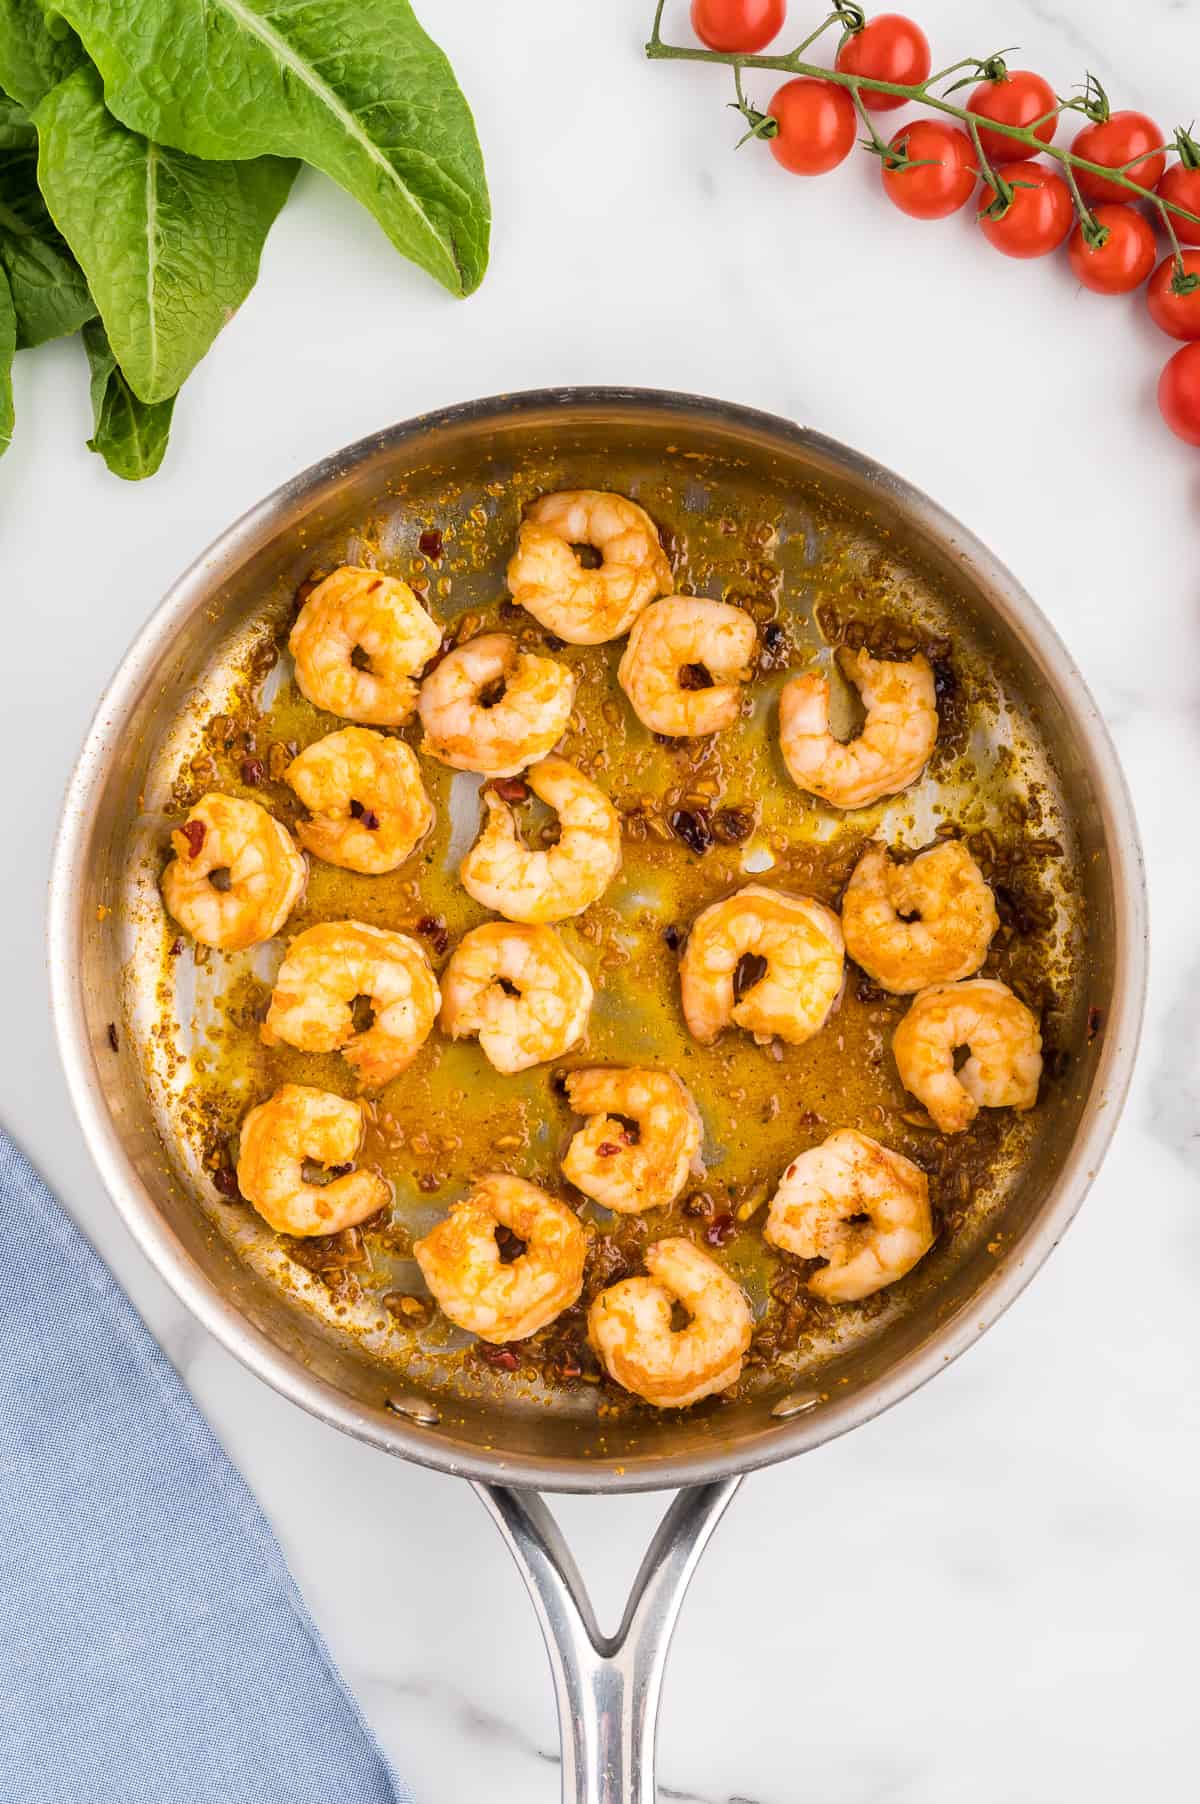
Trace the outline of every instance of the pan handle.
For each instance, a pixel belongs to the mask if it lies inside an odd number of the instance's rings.
[[[500,1530],[519,1569],[537,1613],[554,1678],[562,1752],[562,1804],[655,1804],[654,1756],[658,1705],[668,1646],[686,1589],[708,1542],[740,1482],[738,1476],[680,1491],[668,1508],[641,1565],[616,1635],[603,1635],[577,1566],[554,1517],[539,1493],[477,1483],[473,1486]]]

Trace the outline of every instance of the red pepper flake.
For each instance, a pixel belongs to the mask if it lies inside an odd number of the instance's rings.
[[[480,1358],[488,1365],[494,1369],[511,1372],[517,1370],[520,1362],[518,1355],[512,1348],[504,1346],[492,1346],[478,1343],[476,1349]]]
[[[668,823],[674,834],[686,844],[691,851],[698,855],[703,855],[713,843],[713,836],[707,811],[702,808],[673,810],[668,817]]]
[[[620,1153],[622,1149],[620,1145],[610,1142],[604,1142],[599,1145],[597,1149],[598,1155],[606,1157],[616,1155]]]
[[[418,542],[420,552],[433,562],[440,562],[443,555],[443,536],[441,531],[435,527],[421,532]]]
[[[119,1049],[119,1041],[117,1029],[114,1023],[110,1021],[107,1025],[106,1030],[106,1036],[109,1047],[115,1054]]]
[[[499,798],[509,803],[521,803],[528,799],[530,792],[526,783],[519,777],[495,779],[489,786]]]
[[[731,1213],[726,1212],[717,1216],[706,1225],[703,1237],[708,1244],[715,1247],[724,1247],[737,1235],[737,1225]]]
[[[788,645],[786,633],[781,625],[774,620],[764,626],[762,637],[762,648],[759,661],[762,670],[772,670],[786,665],[788,658]]]
[[[206,824],[200,819],[190,819],[183,824],[181,831],[188,845],[190,857],[194,859],[199,856],[206,836]]]
[[[749,837],[755,826],[755,815],[753,809],[742,806],[721,809],[714,817],[711,824],[713,836],[720,843],[728,845],[739,844]]]
[[[440,954],[445,951],[449,943],[449,932],[446,922],[439,916],[428,915],[421,918],[416,925],[417,932],[430,940],[435,951]]]
[[[262,760],[256,757],[243,760],[241,766],[241,776],[243,783],[249,786],[258,786],[263,780],[265,773],[265,766]]]
[[[177,937],[172,941],[169,951],[169,955],[173,957],[179,956],[183,950],[183,942],[181,938]]]
[[[355,799],[350,799],[349,810],[352,817],[360,821],[364,828],[369,831],[374,831],[378,829],[380,823],[377,815],[373,810],[367,809]]]
[[[1087,1039],[1089,1044],[1095,1039],[1101,1028],[1103,1021],[1103,1011],[1095,1005],[1089,1008],[1087,1020]]]
[[[230,1200],[235,1201],[241,1200],[239,1188],[235,1171],[230,1166],[222,1166],[212,1173],[213,1181],[215,1187],[220,1194]]]

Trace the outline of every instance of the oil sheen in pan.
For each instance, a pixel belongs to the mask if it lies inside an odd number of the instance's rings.
[[[1004,685],[947,594],[935,588],[872,528],[813,491],[771,496],[697,460],[682,485],[614,458],[602,470],[538,463],[484,492],[461,493],[435,471],[355,528],[302,551],[313,572],[360,560],[425,584],[430,611],[452,631],[508,630],[574,665],[581,683],[564,753],[592,772],[626,816],[623,874],[598,906],[560,931],[599,981],[587,1045],[562,1062],[663,1063],[690,1083],[704,1118],[706,1171],[671,1213],[617,1221],[588,1202],[580,1210],[609,1244],[612,1268],[633,1267],[646,1240],[679,1231],[705,1241],[749,1292],[769,1364],[814,1384],[835,1355],[874,1335],[936,1282],[951,1249],[987,1240],[1007,1194],[1037,1150],[1046,1115],[984,1111],[970,1134],[942,1141],[899,1085],[888,1047],[906,1001],[881,995],[852,968],[837,1014],[809,1046],[761,1048],[735,1032],[701,1049],[681,1024],[674,944],[703,905],[750,879],[836,900],[862,843],[872,835],[915,850],[951,826],[967,833],[997,887],[1003,925],[987,967],[1045,1010],[1048,1082],[1080,1026],[1082,940],[1076,848],[1058,784],[1020,694]],[[252,795],[288,821],[299,812],[270,747],[301,746],[342,724],[299,698],[284,645],[295,601],[291,589],[265,596],[260,616],[235,628],[157,750],[138,828],[126,924],[128,1026],[140,1049],[164,1142],[233,1248],[327,1325],[438,1393],[502,1391],[585,1413],[642,1407],[594,1384],[547,1381],[545,1369],[579,1327],[568,1322],[514,1372],[494,1373],[439,1314],[416,1329],[399,1323],[382,1298],[424,1289],[408,1248],[486,1168],[510,1169],[561,1189],[558,1161],[573,1122],[547,1068],[499,1079],[472,1041],[451,1045],[436,1033],[414,1066],[379,1096],[363,1157],[385,1169],[397,1193],[392,1226],[368,1235],[369,1263],[314,1274],[248,1210],[217,1190],[244,1109],[289,1079],[354,1094],[353,1074],[341,1059],[260,1047],[257,1026],[283,943],[200,959],[163,913],[156,891],[171,824],[208,787]],[[663,527],[679,589],[740,602],[759,620],[762,663],[740,724],[715,740],[660,744],[635,721],[614,680],[620,646],[565,649],[504,600],[503,573],[523,503],[541,491],[591,483],[632,493]],[[863,1304],[836,1308],[784,1301],[778,1260],[760,1240],[761,1208],[790,1156],[842,1125],[858,1126],[927,1166],[943,1232],[934,1250],[907,1280]],[[846,818],[811,804],[790,784],[778,755],[774,702],[787,675],[862,635],[876,651],[929,648],[938,667],[944,728],[928,773],[906,795]],[[422,761],[439,817],[431,837],[398,874],[368,880],[318,864],[284,938],[316,920],[346,916],[422,932],[434,958],[483,915],[454,876],[478,823],[477,780]],[[842,688],[840,730],[854,728],[854,697]],[[420,554],[420,534],[441,531],[440,557]],[[767,1365],[747,1368],[743,1388],[763,1382]],[[527,809],[534,838],[543,819]]]

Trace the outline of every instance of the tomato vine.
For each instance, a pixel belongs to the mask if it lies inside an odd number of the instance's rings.
[[[1062,98],[1022,125],[978,104],[979,89],[966,107],[950,97],[974,81],[998,86],[1011,80],[1003,51],[962,58],[913,82],[889,80],[851,50],[872,30],[867,13],[855,0],[832,0],[832,11],[792,50],[784,53],[666,42],[661,30],[667,0],[657,0],[646,56],[652,60],[683,60],[727,66],[734,76],[734,107],[747,123],[739,143],[767,139],[783,166],[801,174],[823,173],[850,151],[852,141],[827,109],[819,127],[818,90],[844,109],[848,95],[863,130],[860,146],[879,158],[890,199],[916,217],[937,218],[965,204],[982,180],[981,224],[996,247],[1018,256],[1042,254],[1065,242],[1072,209],[1078,221],[1070,246],[1072,267],[1096,292],[1127,292],[1150,274],[1144,255],[1124,256],[1128,276],[1086,278],[1087,253],[1104,253],[1118,225],[1131,232],[1130,202],[1148,207],[1169,242],[1169,280],[1162,265],[1152,283],[1151,315],[1165,332],[1200,339],[1200,305],[1185,306],[1200,285],[1197,257],[1182,245],[1200,243],[1200,144],[1182,126],[1168,142],[1143,114],[1115,112],[1101,83],[1089,72],[1079,94]],[[1037,238],[1014,215],[1011,230],[995,229],[1012,213],[1033,215],[1033,191],[1057,188],[1056,215]],[[945,122],[922,115],[886,141],[870,114],[908,103],[919,105]],[[758,70],[790,77],[763,112],[750,103],[743,77]],[[1075,140],[1114,156],[1110,163],[1052,141],[1059,118],[1071,112],[1087,122]],[[841,32],[833,67],[807,59],[811,48],[837,27]],[[1190,443],[1200,431],[1200,416],[1181,431],[1178,406],[1163,409],[1168,425]],[[905,27],[927,51],[920,28],[897,15],[879,15],[877,26]],[[823,128],[825,144],[804,143],[803,133]],[[969,183],[962,180],[964,153],[973,158]],[[1046,85],[1029,71],[1021,71],[1025,83]],[[907,185],[893,179],[908,172],[913,178]],[[910,156],[911,140],[926,154]]]

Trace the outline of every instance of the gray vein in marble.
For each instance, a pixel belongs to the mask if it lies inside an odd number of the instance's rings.
[[[511,1751],[527,1755],[547,1765],[558,1767],[562,1761],[558,1748],[545,1748],[511,1721],[472,1702],[455,1688],[442,1681],[412,1678],[374,1682],[395,1695],[423,1701],[441,1700],[462,1729],[475,1741],[498,1741]],[[659,1780],[656,1788],[658,1797],[674,1804],[770,1804],[765,1797],[677,1789]]]
[[[1088,59],[1089,65],[1108,65],[1109,59],[1103,48],[1080,29],[1078,19],[1061,11],[1055,6],[1045,4],[1045,0],[1020,0],[1021,6],[1040,24],[1058,33],[1063,42]]]

